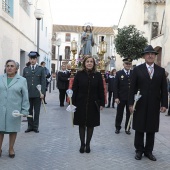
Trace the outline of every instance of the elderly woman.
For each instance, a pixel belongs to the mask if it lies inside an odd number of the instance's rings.
[[[26,79],[22,77],[17,74],[18,67],[17,63],[13,60],[8,60],[5,65],[5,69],[6,73],[5,74],[0,76],[0,97],[1,95],[0,106],[1,109],[0,114],[0,157],[2,153],[2,146],[4,135],[5,134],[9,134],[9,155],[10,159],[15,157],[14,146],[17,134],[20,130],[21,122],[21,117],[14,117],[13,118],[12,113],[14,110],[18,110],[21,114],[28,115],[29,103],[28,96],[28,92]]]
[[[73,105],[77,106],[74,116],[74,123],[75,125],[79,125],[79,132],[81,144],[80,150],[80,153],[84,153],[85,150],[87,152],[85,153],[90,153],[90,143],[93,133],[94,127],[99,126],[100,124],[100,110],[102,110],[105,104],[104,99],[104,95],[103,80],[101,74],[95,70],[96,66],[94,58],[90,56],[86,56],[83,62],[83,69],[77,73],[74,79],[73,85],[72,90],[73,88],[73,95],[72,100],[73,98]],[[87,127],[86,144],[85,143],[85,135],[86,129]]]

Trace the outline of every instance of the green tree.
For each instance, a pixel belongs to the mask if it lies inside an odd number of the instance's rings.
[[[147,39],[144,37],[142,32],[136,29],[134,25],[130,25],[128,26],[124,26],[122,29],[118,28],[118,33],[115,39],[115,45],[117,53],[122,57],[129,57],[133,59],[137,59],[141,58],[141,53],[142,53],[144,49],[147,44]]]

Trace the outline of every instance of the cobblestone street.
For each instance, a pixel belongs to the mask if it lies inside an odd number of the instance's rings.
[[[156,162],[151,161],[147,158],[143,156],[142,160],[138,161],[134,159],[135,153],[134,144],[134,131],[132,130],[132,134],[130,135],[125,134],[124,127],[124,119],[123,122],[123,126],[119,135],[115,134],[115,129],[114,124],[116,112],[115,109],[109,108],[105,108],[101,113],[101,126],[95,128],[93,137],[91,143],[91,153],[89,154],[85,153],[80,155],[79,150],[80,144],[79,137],[78,126],[72,127],[71,116],[66,110],[67,103],[64,107],[59,107],[58,94],[58,90],[56,89],[47,94],[47,106],[46,104],[47,114],[44,112],[43,107],[41,109],[39,133],[30,132],[26,134],[24,131],[27,129],[27,122],[22,122],[21,132],[18,134],[15,146],[15,153],[16,155],[14,159],[8,158],[8,135],[5,135],[5,137],[2,149],[2,156],[0,159],[0,170],[81,170],[152,170],[166,170],[170,169],[170,126],[169,128],[170,121],[170,117],[165,116],[165,113],[161,115],[160,132],[156,134],[155,146],[153,153],[157,158]],[[26,118],[22,119],[26,121]]]

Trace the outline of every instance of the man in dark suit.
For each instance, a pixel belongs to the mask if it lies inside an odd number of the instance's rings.
[[[116,130],[115,133],[118,134],[120,133],[122,118],[123,120],[123,116],[125,105],[126,107],[126,113],[125,130],[126,134],[130,135],[131,134],[130,129],[128,130],[126,130],[128,124],[129,116],[130,118],[130,113],[129,108],[128,101],[130,86],[130,79],[132,74],[132,70],[130,70],[132,66],[132,59],[130,58],[125,58],[124,60],[123,58],[123,63],[124,69],[117,72],[116,75],[115,83],[114,88],[114,93],[115,101],[118,105],[117,107],[117,111],[115,123]]]
[[[131,113],[133,113],[134,96],[139,89],[141,97],[137,102],[133,117],[133,128],[135,131],[135,137],[134,144],[136,151],[135,159],[140,160],[143,154],[151,160],[156,161],[155,157],[152,153],[154,145],[155,132],[159,132],[159,122],[160,112],[165,112],[168,106],[168,102],[167,83],[165,73],[165,69],[160,67],[154,63],[157,53],[150,44],[144,50],[142,54],[144,59],[145,59],[145,63],[138,66],[134,68],[132,78],[130,90],[129,107]],[[146,138],[144,143],[144,135],[146,132]]]
[[[62,65],[62,70],[59,71],[57,77],[57,88],[59,89],[59,93],[60,107],[63,107],[64,106],[64,102],[66,94],[66,90],[68,89],[69,82],[69,78],[70,74],[66,69],[66,65]]]
[[[28,129],[24,132],[27,133],[31,131],[34,131],[35,133],[39,133],[38,126],[39,128],[39,117],[41,104],[41,100],[43,99],[45,93],[46,81],[45,77],[44,68],[38,65],[37,62],[37,57],[39,57],[39,54],[36,52],[32,51],[28,54],[29,58],[30,66],[24,68],[23,73],[23,77],[25,77],[27,81],[28,87],[29,99],[30,105],[29,114],[32,115],[33,115],[33,109],[34,111],[34,118],[28,118]],[[36,86],[38,85],[41,85],[41,89],[42,95],[40,95],[40,93]]]

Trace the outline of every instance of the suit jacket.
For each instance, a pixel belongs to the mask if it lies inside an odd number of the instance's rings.
[[[128,100],[130,87],[130,81],[132,74],[132,70],[130,70],[130,75],[128,79],[128,77],[124,71],[125,70],[121,70],[117,72],[116,75],[114,86],[114,93],[115,99],[118,98],[120,99],[118,100]]]
[[[26,79],[16,74],[8,86],[7,83],[7,75],[5,74],[0,76],[0,98],[1,96],[0,104],[0,110],[1,108],[0,115],[0,131],[11,132],[18,132],[20,131],[21,121],[21,117],[14,117],[13,118],[12,113],[14,110],[18,110],[21,113],[25,115],[27,115],[29,114],[28,110],[30,106],[29,107],[28,91]]]
[[[64,71],[59,71],[57,77],[57,85],[58,89],[63,89],[67,90],[68,88],[69,83],[68,79],[70,76],[69,72],[65,70],[65,73],[62,72]]]
[[[45,74],[44,69],[43,67],[37,65],[33,73],[32,69],[31,71],[31,66],[25,67],[23,71],[23,77],[25,77],[27,81],[28,86],[29,98],[31,98],[40,97],[40,93],[36,87],[36,86],[40,84],[41,86],[41,91],[44,95],[45,94],[46,82]]]
[[[150,79],[148,71],[145,63],[134,68],[132,78],[130,90],[130,94],[129,103],[131,105],[133,105],[134,101],[134,96],[137,92],[139,89],[142,96],[137,102],[133,118],[133,129],[138,131],[145,132],[158,132],[159,128],[159,126],[160,106],[168,107],[168,99],[167,84],[166,79],[165,72],[164,68],[159,67],[158,65],[154,64],[154,73],[152,79]]]

